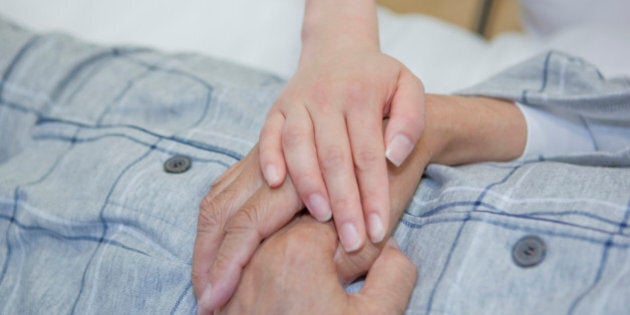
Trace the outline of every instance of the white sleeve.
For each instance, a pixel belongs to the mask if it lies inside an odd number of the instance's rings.
[[[596,145],[588,128],[577,114],[566,111],[549,112],[547,108],[546,110],[531,107],[518,102],[514,102],[524,115],[527,127],[527,142],[523,155],[518,159],[523,159],[527,160],[536,159],[542,156],[552,156],[568,154],[578,152],[587,152],[596,151]]]

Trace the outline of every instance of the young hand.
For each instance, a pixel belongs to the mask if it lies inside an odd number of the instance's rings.
[[[302,200],[312,215],[320,221],[326,221],[333,217],[344,249],[349,252],[360,249],[365,244],[367,224],[370,240],[375,243],[382,241],[389,223],[389,197],[386,156],[396,167],[402,164],[420,137],[424,121],[424,90],[421,81],[398,61],[380,52],[374,0],[307,0],[302,37],[302,52],[298,69],[270,110],[259,139],[260,165],[267,183],[272,187],[280,187],[288,172]],[[389,124],[383,134],[382,118],[389,118]]]
[[[320,54],[304,61],[269,112],[259,140],[261,168],[268,184],[276,188],[282,183],[287,169],[301,199],[314,217],[320,221],[327,221],[333,216],[344,248],[348,251],[358,250],[364,244],[366,223],[371,241],[377,243],[383,240],[389,217],[389,198],[386,157],[398,167],[412,150],[419,137],[423,127],[424,96],[422,82],[399,62],[375,49],[364,48],[352,50],[348,48]],[[382,119],[389,116],[389,122],[383,138]]]

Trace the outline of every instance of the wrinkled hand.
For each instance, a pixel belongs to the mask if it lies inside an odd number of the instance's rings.
[[[416,280],[416,268],[398,249],[393,238],[388,242],[369,270],[362,290],[357,294],[346,294],[338,276],[337,267],[333,259],[337,246],[337,236],[332,224],[320,224],[309,216],[302,216],[293,223],[266,240],[256,252],[251,261],[244,270],[242,279],[233,297],[220,313],[227,314],[403,314]]]
[[[254,147],[244,159],[233,166],[214,183],[210,191],[201,203],[194,249],[192,277],[195,291],[201,311],[210,311],[226,303],[237,287],[242,270],[261,242],[287,224],[304,207],[289,177],[279,188],[272,188],[264,183],[258,161],[258,148]],[[408,160],[399,168],[389,166],[389,181],[392,194],[390,206],[392,210],[388,222],[392,222],[385,229],[388,234],[400,217],[415,189],[425,167],[429,160],[429,150],[422,140],[413,152],[414,158]],[[358,251],[347,253],[342,247],[338,247],[336,259],[351,262],[339,268],[341,273],[349,280],[364,273],[376,258],[382,245],[369,243]]]
[[[288,223],[304,207],[289,177],[279,188],[271,188],[264,183],[259,162],[259,149],[255,146],[244,159],[234,165],[217,180],[201,203],[194,248],[192,277],[194,288],[202,313],[211,311],[225,304],[236,289],[242,270],[261,242]],[[385,228],[388,233],[393,229],[418,184],[424,168],[429,161],[447,164],[458,164],[489,160],[512,160],[521,154],[526,142],[526,129],[524,119],[518,109],[509,102],[493,99],[469,98],[433,95],[427,95],[427,128],[409,158],[399,167],[389,166],[390,208],[390,225]],[[358,251],[348,253],[338,246],[335,260],[349,262],[337,265],[341,279],[351,279],[364,273],[378,255],[381,244],[368,243]]]
[[[279,186],[285,177],[287,169],[300,198],[314,217],[323,222],[333,217],[343,246],[349,253],[362,247],[366,238],[366,225],[371,241],[377,243],[384,239],[389,221],[389,197],[386,156],[398,167],[411,152],[423,128],[424,95],[422,83],[401,63],[375,49],[352,48],[323,52],[310,58],[304,58],[295,74],[270,110],[259,138],[260,161],[265,179],[273,187]],[[389,116],[389,122],[383,138],[382,119]]]

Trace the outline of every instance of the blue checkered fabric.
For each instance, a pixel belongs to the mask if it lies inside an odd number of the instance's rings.
[[[271,75],[194,54],[165,54],[146,49],[129,47],[107,48],[87,44],[61,34],[36,35],[4,20],[0,24],[0,314],[76,314],[195,313],[195,301],[190,282],[191,259],[198,205],[212,181],[253,147],[267,111],[285,82]],[[407,312],[411,314],[627,314],[630,291],[630,142],[627,132],[612,138],[596,131],[601,151],[507,163],[485,163],[456,167],[431,165],[394,234],[405,252],[419,266],[419,279]],[[466,93],[514,98],[538,107],[553,106],[581,112],[587,121],[608,122],[613,130],[628,130],[630,101],[628,81],[606,81],[581,60],[555,52],[535,58]],[[545,254],[534,267],[522,267],[512,258],[514,246],[526,235],[534,235],[544,242]],[[166,173],[164,163],[174,155],[188,156],[193,164],[183,173]],[[580,91],[589,91],[588,101],[582,102]]]

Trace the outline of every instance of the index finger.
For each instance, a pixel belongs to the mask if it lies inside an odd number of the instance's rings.
[[[238,284],[243,267],[246,265],[260,243],[267,237],[288,223],[303,206],[289,178],[286,178],[282,186],[274,189],[267,186],[262,186],[239,210],[229,221],[225,229],[225,236],[209,273],[210,282],[202,294],[198,302],[198,308],[203,312],[214,310],[226,303],[234,292]]]

